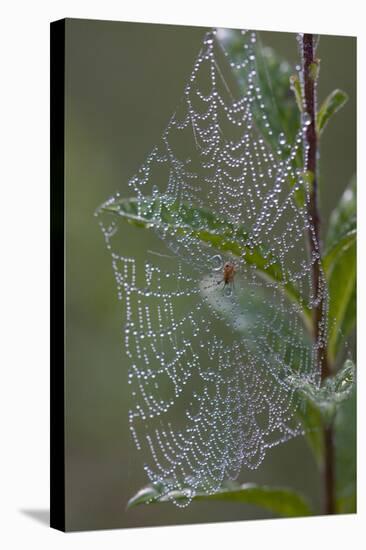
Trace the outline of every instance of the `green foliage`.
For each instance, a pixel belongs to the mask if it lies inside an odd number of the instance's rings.
[[[350,227],[348,231],[340,236],[324,253],[322,259],[322,263],[326,274],[330,274],[332,270],[343,253],[355,243],[356,239],[356,229],[355,225]]]
[[[328,349],[330,358],[334,361],[340,348],[342,341],[354,327],[356,318],[356,196],[356,182],[354,178],[343,194],[338,205],[331,215],[328,233],[326,239],[327,249],[324,255],[323,264],[328,283],[329,295],[329,322]]]
[[[329,221],[329,225],[326,240],[327,247],[330,247],[339,241],[348,233],[356,227],[356,179],[354,176],[341,197],[339,203],[332,213]]]
[[[356,392],[354,387],[348,400],[344,401],[340,407],[336,417],[335,424],[336,465],[336,481],[337,507],[339,513],[356,513],[356,414]]]
[[[323,429],[334,420],[337,443],[337,464],[339,460],[344,462],[344,455],[347,454],[349,463],[355,460],[352,448],[347,442],[348,430],[355,430],[355,416],[352,417],[348,410],[348,404],[355,395],[356,374],[354,362],[347,359],[343,366],[335,375],[328,378],[322,383],[320,387],[316,386],[305,377],[301,377],[295,373],[287,380],[297,389],[298,407],[298,415],[302,421],[306,432],[306,437],[320,468],[323,464],[324,454],[324,446]],[[339,448],[343,453],[338,453]],[[347,427],[346,421],[350,423]],[[347,417],[344,411],[348,412]],[[341,471],[345,473],[345,468]]]
[[[299,112],[303,111],[302,99],[301,86],[299,78],[297,75],[291,75],[290,78],[290,87],[294,94]]]
[[[297,415],[301,421],[305,431],[305,436],[314,456],[319,468],[323,468],[324,456],[324,444],[322,414],[318,407],[310,400],[302,399],[298,396],[299,402],[297,410]]]
[[[227,501],[236,502],[240,504],[250,504],[261,507],[270,511],[279,516],[290,517],[306,516],[311,515],[311,509],[303,496],[296,492],[285,488],[281,488],[265,486],[261,486],[249,483],[241,485],[231,482],[217,492],[210,494],[199,492],[193,497],[193,501]],[[166,492],[163,484],[157,484],[153,485],[149,485],[141,490],[129,500],[127,507],[130,508],[141,504],[164,503],[172,501],[187,500],[187,490]]]
[[[257,47],[257,67],[259,82],[263,97],[264,109],[268,116],[273,135],[270,139],[273,150],[277,151],[280,134],[284,134],[289,143],[293,142],[299,129],[300,123],[297,101],[290,88],[290,80],[293,71],[289,63],[278,55],[274,50],[268,47],[263,47],[259,44]],[[262,117],[263,111],[257,108],[254,113],[258,127],[264,130]],[[301,163],[301,153],[298,159]],[[262,132],[266,135],[268,132]]]
[[[272,48],[264,47],[258,42],[255,49],[258,81],[262,92],[262,98],[263,108],[258,104],[253,105],[253,113],[256,125],[267,140],[273,151],[277,151],[279,143],[280,135],[284,134],[288,143],[292,143],[295,138],[300,126],[299,109],[302,103],[298,93],[299,83],[293,75],[293,71],[289,63],[275,52]],[[230,59],[239,63],[242,57],[242,43],[240,37],[235,31],[225,36],[225,49],[229,53]],[[234,72],[240,89],[245,90],[247,83],[245,70]],[[265,129],[263,117],[263,110],[267,115],[273,134],[269,135]],[[300,150],[296,159],[297,166],[301,166],[302,154]],[[295,91],[295,95],[291,92],[291,88]]]
[[[337,112],[344,106],[348,99],[348,95],[342,90],[336,89],[325,99],[320,108],[317,115],[317,120],[316,122],[318,135],[320,136],[332,116]]]
[[[309,67],[309,73],[311,78],[315,83],[318,79],[320,70],[320,60],[318,59],[311,63]]]
[[[353,390],[355,382],[355,365],[351,360],[347,360],[342,368],[336,374],[325,379],[320,387],[314,384],[306,377],[301,376],[295,373],[288,378],[288,382],[297,390],[303,399],[319,412],[321,420],[325,426],[333,421],[341,403],[349,398]]]

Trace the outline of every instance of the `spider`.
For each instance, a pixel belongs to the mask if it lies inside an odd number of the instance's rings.
[[[217,285],[224,283],[223,288],[226,295],[231,296],[234,283],[234,280],[237,269],[236,265],[230,261],[226,261],[223,267],[222,274],[222,279],[217,282]]]
[[[236,267],[234,263],[229,261],[228,261],[224,264],[223,269],[223,280],[220,282],[224,282],[224,286],[229,285],[227,284],[233,283],[236,271]]]
[[[223,291],[226,296],[231,296],[233,290],[234,284],[234,279],[238,269],[238,266],[232,260],[228,260],[223,264],[221,256],[217,255],[211,258],[212,264],[212,268],[214,272],[218,272],[214,276],[213,280],[209,284],[207,279],[206,282],[207,284],[203,286],[204,291],[205,290],[216,288],[220,285],[223,285],[222,288]]]

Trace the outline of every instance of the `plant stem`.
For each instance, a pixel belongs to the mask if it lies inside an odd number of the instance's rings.
[[[304,34],[302,38],[303,86],[304,111],[306,115],[305,138],[305,172],[311,176],[311,188],[308,206],[308,212],[310,220],[309,241],[313,270],[312,277],[315,296],[313,311],[313,336],[317,351],[317,359],[320,369],[322,382],[332,373],[327,355],[325,332],[324,317],[326,310],[323,275],[321,265],[320,228],[320,219],[318,205],[317,163],[318,153],[318,142],[316,128],[316,75],[318,62],[314,55],[314,38],[312,34]],[[324,514],[335,514],[335,463],[334,430],[333,423],[323,429],[324,447],[323,482],[324,486]]]

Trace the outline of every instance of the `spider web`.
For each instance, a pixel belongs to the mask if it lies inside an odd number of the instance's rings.
[[[312,265],[319,260],[317,253],[310,257],[306,242],[314,232],[307,211],[308,187],[294,161],[303,141],[301,128],[294,143],[288,144],[284,135],[280,135],[277,151],[267,145],[272,132],[263,104],[256,66],[256,33],[247,31],[237,31],[241,55],[233,62],[225,50],[225,30],[207,32],[180,102],[159,141],[129,184],[140,214],[144,216],[152,203],[149,232],[155,236],[157,252],[147,250],[143,260],[137,258],[129,247],[125,219],[100,213],[100,222],[110,254],[123,313],[124,348],[128,359],[128,378],[132,401],[129,417],[130,429],[150,482],[161,484],[174,501],[174,491],[183,492],[187,499],[174,502],[186,506],[198,491],[213,493],[227,480],[237,479],[243,467],[255,469],[262,463],[268,449],[302,433],[303,429],[296,415],[297,401],[290,375],[295,372],[316,384],[320,382],[317,350],[325,333],[325,310],[324,331],[314,344],[301,312],[304,305],[310,309],[324,288],[314,290],[312,282]],[[202,208],[230,224],[241,253],[220,252],[209,242],[205,242],[193,231],[180,231],[180,209],[194,209],[193,224],[204,224],[197,214]],[[233,280],[226,285],[222,275],[226,261],[235,269]],[[158,205],[175,206],[170,215],[177,223],[168,223]],[[262,251],[263,261],[260,267],[252,259],[258,250]],[[237,70],[244,84],[239,91],[233,75]],[[269,276],[275,262],[279,269],[280,277]],[[103,206],[118,205],[118,193]],[[289,285],[296,289],[296,301],[288,296]],[[302,205],[297,199],[300,190],[306,198]],[[147,230],[135,229],[143,240]]]

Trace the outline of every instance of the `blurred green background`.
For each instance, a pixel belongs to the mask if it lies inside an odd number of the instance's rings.
[[[147,482],[142,466],[142,457],[135,452],[127,425],[128,400],[127,363],[123,350],[122,319],[109,254],[94,214],[95,209],[117,190],[129,197],[127,181],[133,175],[159,138],[180,98],[206,29],[172,26],[68,19],[66,25],[66,424],[66,528],[72,530],[211,522],[272,517],[269,513],[254,507],[232,503],[193,503],[184,510],[170,504],[139,507],[126,511],[127,500]],[[319,101],[337,86],[349,94],[348,104],[331,122],[323,136],[321,149],[320,204],[324,227],[343,190],[356,170],[356,38],[321,36],[318,51],[321,62]],[[316,464],[303,438],[298,438],[270,451],[258,471],[242,471],[240,480],[287,486],[303,491],[316,509],[320,509],[321,492]],[[260,32],[262,45],[271,46],[294,67],[299,61],[295,35],[288,33]],[[139,241],[147,238],[146,231],[129,231],[125,236],[129,248],[134,247],[136,256],[146,254]]]

